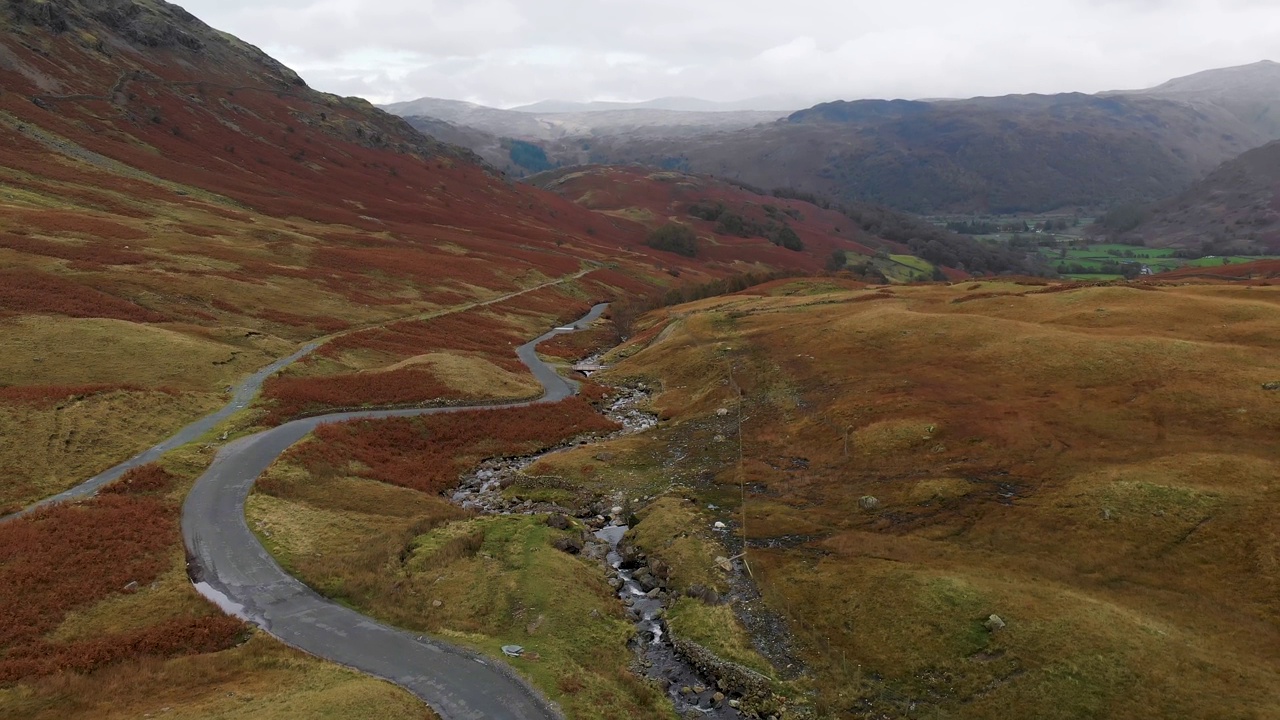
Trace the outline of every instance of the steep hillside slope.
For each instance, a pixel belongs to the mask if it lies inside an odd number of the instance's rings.
[[[1132,91],[1119,91],[1112,94],[1141,95],[1188,102],[1214,105],[1226,109],[1263,136],[1274,139],[1280,137],[1280,63],[1268,60],[1248,65],[1210,70],[1175,79],[1151,89]]]
[[[556,192],[582,206],[612,216],[636,220],[653,229],[672,223],[689,227],[700,237],[695,256],[718,262],[761,262],[776,266],[789,256],[779,240],[788,229],[794,232],[801,256],[791,253],[792,260],[807,269],[857,268],[870,279],[920,280],[968,277],[968,273],[985,274],[1015,273],[1034,274],[1042,271],[1034,255],[991,246],[886,208],[867,204],[835,205],[814,195],[782,187],[771,192],[710,177],[670,171],[655,171],[639,166],[573,167],[533,177],[529,183]]]
[[[229,402],[231,385],[309,341],[323,344],[314,361],[269,384],[264,397],[191,445],[121,480],[100,498],[0,525],[0,606],[23,610],[0,617],[0,715],[7,717],[137,717],[169,710],[204,716],[244,713],[241,694],[263,699],[254,716],[428,717],[426,708],[393,688],[285,651],[220,612],[191,590],[177,519],[183,496],[216,447],[268,418],[350,403],[421,404],[529,394],[531,382],[513,363],[511,342],[535,336],[593,300],[660,290],[676,282],[666,258],[646,246],[643,225],[595,213],[544,191],[508,182],[469,152],[431,139],[366,103],[318,93],[265,54],[158,0],[14,0],[0,5],[0,441],[0,514],[75,485]],[[691,259],[681,265],[680,281],[697,283],[733,273],[735,268]]]
[[[637,162],[723,176],[765,186],[788,185],[849,201],[873,201],[916,212],[987,212],[1042,211],[1068,206],[1106,205],[1124,199],[1151,199],[1177,192],[1217,164],[1266,140],[1225,109],[1149,98],[1100,98],[1081,95],[1021,96],[927,103],[868,101],[827,103],[792,115],[784,122],[747,131],[710,135],[688,141],[600,138],[591,144],[591,162]],[[566,143],[551,154],[578,155]]]
[[[1280,712],[1275,648],[1280,646],[1280,499],[1275,482],[1280,453],[1272,439],[1280,427],[1280,286],[1276,282],[1165,284],[1158,286],[1079,286],[989,282],[876,289],[826,279],[782,281],[646,316],[634,341],[609,357],[611,379],[663,388],[652,405],[664,420],[654,432],[550,455],[508,491],[518,499],[550,486],[588,506],[594,497],[658,498],[635,504],[634,555],[682,599],[670,612],[670,631],[729,658],[751,658],[757,648],[775,662],[750,665],[784,678],[798,656],[813,694],[789,692],[790,704],[811,704],[817,718],[1108,718],[1271,717]]]
[[[1280,253],[1280,142],[1275,142],[1246,153],[1226,163],[1184,192],[1149,209],[1143,222],[1125,236],[1129,241],[1138,240],[1151,247],[1178,247],[1215,255]]]

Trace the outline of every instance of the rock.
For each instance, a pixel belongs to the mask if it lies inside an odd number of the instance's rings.
[[[714,529],[719,530],[723,530],[727,529],[727,525],[722,522],[718,521],[714,523]]]
[[[730,413],[729,409],[725,408],[719,408],[716,412],[717,417],[727,417]]]
[[[655,587],[646,593],[646,597],[650,599],[657,599],[661,592],[661,588]]]
[[[443,606],[443,602],[439,600],[434,600],[431,605],[435,608],[439,608]]]
[[[733,568],[732,561],[728,558],[722,556],[715,559],[715,564],[721,569],[726,572],[732,572]]]
[[[1280,391],[1280,382],[1271,382],[1263,385],[1263,389],[1267,391]]]
[[[521,657],[525,652],[523,647],[516,645],[509,645],[501,647],[504,654],[510,657]]]
[[[582,553],[583,545],[580,539],[569,537],[561,537],[552,542],[554,548],[561,551],[572,555],[576,555]]]
[[[611,510],[611,515],[618,516],[622,514],[624,510],[624,508],[620,506],[614,506]]]
[[[652,573],[646,566],[634,572],[633,578],[645,591],[649,591],[657,586],[657,582]]]
[[[681,694],[686,695],[692,694],[694,692],[690,686],[685,686],[681,688]]]
[[[556,529],[565,530],[569,529],[571,523],[568,517],[559,513],[555,513],[547,516],[546,524],[551,527]]]
[[[694,688],[694,694],[701,694],[706,691],[706,687],[697,684]]]
[[[741,702],[736,699],[732,699],[728,701],[731,708],[737,709],[741,706]]]
[[[689,597],[699,600],[706,604],[711,605],[719,604],[720,598],[718,594],[715,590],[702,585],[695,584],[686,589],[685,594]]]
[[[609,579],[608,584],[615,590],[621,589],[625,582],[620,578],[615,577]]]
[[[616,458],[616,454],[611,452],[600,452],[595,455],[594,458],[596,461],[603,462],[613,462]]]
[[[127,593],[136,593],[140,588],[140,584],[136,581],[132,581],[124,586],[123,591]]]
[[[1006,626],[1006,622],[999,616],[993,613],[984,623],[985,627],[991,632],[994,633],[1004,629]]]
[[[712,702],[716,704],[717,706],[724,702],[725,698],[724,694],[720,692],[716,692],[712,697]]]
[[[862,509],[866,511],[871,512],[878,510],[881,506],[880,500],[873,496],[864,496],[859,500],[859,504]]]

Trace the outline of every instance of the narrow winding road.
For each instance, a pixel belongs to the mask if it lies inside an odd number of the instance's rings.
[[[305,345],[289,356],[280,359],[246,378],[233,388],[231,400],[219,410],[191,423],[160,443],[72,488],[37,502],[17,512],[0,517],[0,522],[16,519],[53,504],[92,497],[103,487],[118,479],[130,470],[159,460],[170,451],[197,440],[239,411],[249,406],[260,391],[264,382],[270,377],[334,339],[393,323],[426,320],[497,304],[542,289],[584,277],[599,268],[587,267],[574,274],[518,291],[496,297],[443,310],[431,311],[341,331],[318,339]],[[536,363],[536,352],[529,355]],[[538,379],[547,387],[544,376]],[[529,360],[520,355],[528,366]]]
[[[319,657],[389,680],[416,694],[446,720],[523,720],[560,718],[558,711],[505,665],[445,643],[389,627],[318,595],[279,566],[249,529],[245,515],[245,501],[256,479],[286,450],[322,424],[355,420],[442,414],[474,409],[497,409],[556,402],[575,394],[578,387],[537,358],[536,345],[559,334],[580,330],[601,316],[607,306],[599,305],[572,326],[556,329],[518,348],[518,355],[545,390],[539,400],[502,405],[351,412],[298,420],[232,442],[220,450],[210,467],[196,482],[183,507],[182,525],[192,576],[199,590],[227,610],[258,626],[288,644]]]

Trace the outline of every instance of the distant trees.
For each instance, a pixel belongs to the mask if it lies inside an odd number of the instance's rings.
[[[697,256],[697,240],[695,231],[688,226],[672,222],[653,230],[648,237],[645,245],[658,250],[675,253],[683,256],[692,258]]]
[[[766,238],[775,245],[794,251],[804,250],[804,242],[788,223],[787,218],[799,219],[800,213],[793,210],[784,210],[768,204],[763,207],[768,219],[763,222],[751,219],[738,212],[731,211],[722,202],[697,202],[689,205],[686,210],[689,215],[696,218],[717,223],[714,230],[717,234],[746,238],[757,237]]]
[[[1151,216],[1151,206],[1134,203],[1130,203],[1117,206],[1113,208],[1097,221],[1097,225],[1109,233],[1118,234],[1127,233],[1137,228]]]
[[[510,141],[509,157],[513,163],[532,172],[542,172],[553,169],[555,165],[550,161],[544,149],[532,143],[514,139]]]
[[[844,269],[848,263],[848,257],[845,250],[836,249],[829,258],[826,264],[826,269],[831,272],[837,272]]]

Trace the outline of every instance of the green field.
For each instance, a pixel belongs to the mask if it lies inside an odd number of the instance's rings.
[[[1271,256],[1216,256],[1193,259],[1175,257],[1176,251],[1168,248],[1150,248],[1113,244],[1098,244],[1085,247],[1051,248],[1041,248],[1041,254],[1051,266],[1060,269],[1066,277],[1077,279],[1106,279],[1118,277],[1120,273],[1108,271],[1113,264],[1139,263],[1150,267],[1155,274],[1186,267],[1213,267],[1231,264],[1241,264],[1266,259],[1275,259]]]

